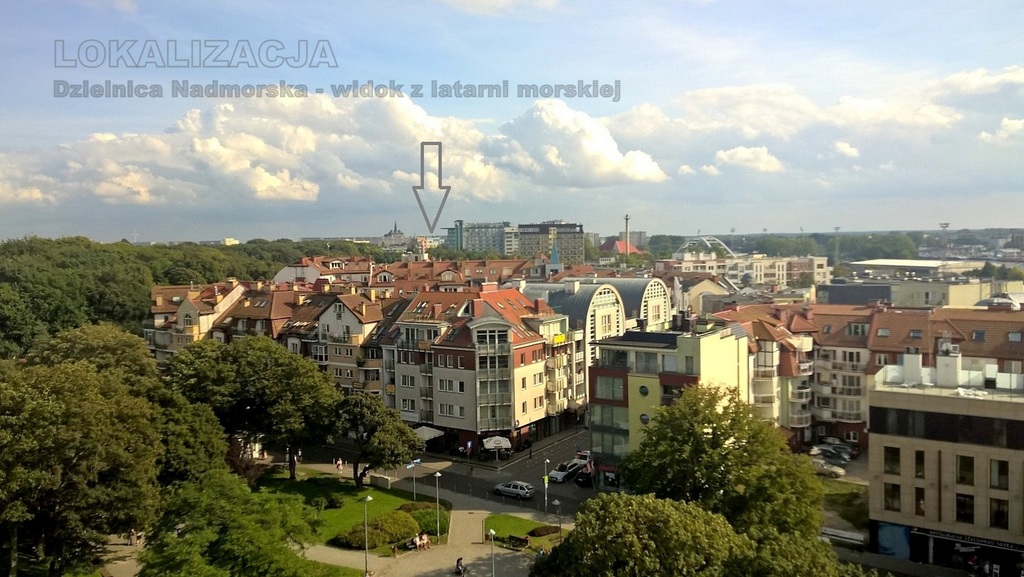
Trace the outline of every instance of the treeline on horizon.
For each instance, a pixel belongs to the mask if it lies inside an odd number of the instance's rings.
[[[98,243],[83,237],[48,238],[28,237],[0,242],[0,358],[20,358],[37,337],[52,336],[63,330],[101,322],[111,322],[140,335],[143,322],[149,317],[151,287],[158,285],[206,284],[232,277],[244,280],[270,279],[283,266],[297,261],[304,256],[370,256],[380,263],[395,262],[400,254],[370,244],[333,241],[253,240],[233,246],[200,245],[193,243],[141,246],[124,241],[116,243]],[[914,258],[924,234],[841,235],[840,248],[843,261],[876,258]],[[834,236],[811,233],[805,236],[759,235],[746,238],[736,250],[779,256],[833,255]],[[669,258],[687,237],[655,234],[651,238],[648,258]],[[465,252],[439,247],[430,252],[439,260],[501,258],[497,254]]]

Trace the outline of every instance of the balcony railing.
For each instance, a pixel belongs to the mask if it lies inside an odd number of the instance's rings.
[[[863,395],[863,387],[854,387],[832,386],[831,389],[831,394],[835,396],[860,397]]]
[[[432,423],[434,419],[434,415],[433,411],[427,410],[420,410],[420,422],[430,422]]]
[[[637,363],[635,368],[635,372],[643,374],[656,374],[660,372],[660,366],[656,363]]]
[[[753,369],[753,378],[775,378],[777,375],[777,371],[776,367],[758,367]]]
[[[789,400],[796,402],[808,402],[811,398],[811,394],[812,392],[810,387],[795,387],[790,391]]]
[[[427,386],[423,386],[425,387],[420,387],[420,396],[423,398],[433,398],[433,387]]]
[[[833,411],[832,414],[834,419],[842,422],[855,423],[863,422],[863,413],[860,411]]]
[[[862,362],[838,361],[834,360],[831,363],[831,369],[835,370],[853,372],[863,372],[867,364]]]
[[[432,375],[432,371],[433,367],[431,363],[422,363],[420,366],[420,375]]]
[[[662,394],[661,397],[661,405],[665,406],[669,406],[674,404],[678,398],[678,395],[672,394]]]
[[[367,369],[380,369],[383,364],[383,360],[379,358],[364,358],[362,366]]]
[[[791,413],[789,420],[789,425],[791,428],[806,427],[810,427],[812,420],[812,414],[808,411],[797,412]]]
[[[481,405],[496,405],[511,404],[511,393],[485,393],[478,396],[478,403]]]
[[[384,364],[384,369],[390,371],[394,371],[395,367],[395,361],[393,360],[386,360],[388,361],[384,361],[383,366]]]
[[[624,370],[632,372],[634,369],[634,365],[624,360],[619,360],[617,359],[613,360],[601,359],[598,363],[598,367],[613,369]]]
[[[509,379],[511,374],[510,369],[506,367],[500,368],[485,368],[476,370],[478,379],[483,380]]]
[[[822,407],[812,406],[810,409],[813,417],[820,421],[832,422],[835,420],[832,414],[833,409],[826,407]]]
[[[769,394],[757,394],[753,395],[753,403],[756,405],[771,405],[775,404],[776,400],[776,395],[773,393]]]
[[[509,343],[476,343],[476,349],[479,355],[507,355],[511,353],[511,348]]]
[[[498,418],[480,418],[478,422],[479,431],[492,431],[506,429],[511,429],[512,425],[512,421],[511,418],[503,417]]]
[[[813,374],[814,370],[814,363],[811,361],[806,361],[798,363],[798,375],[803,376],[808,376]]]

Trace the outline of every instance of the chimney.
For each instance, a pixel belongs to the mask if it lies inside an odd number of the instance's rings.
[[[365,317],[366,313],[366,304],[365,302],[361,302],[359,306],[359,309],[360,315]]]
[[[432,308],[432,316],[431,318],[435,319],[439,318],[442,311],[442,303],[433,303]]]
[[[564,289],[567,294],[575,294],[579,289],[579,280],[569,280],[564,282]]]
[[[155,306],[159,307],[163,305],[163,296],[159,294],[156,294],[154,298]]]
[[[367,291],[367,292],[370,302],[376,302],[377,296],[377,290],[375,289],[371,289]]]

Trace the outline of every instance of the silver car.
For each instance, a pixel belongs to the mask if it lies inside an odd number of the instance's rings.
[[[841,467],[829,463],[822,459],[816,459],[811,460],[813,466],[817,475],[827,476],[834,479],[838,479],[846,474],[846,471]]]
[[[523,499],[532,497],[534,493],[534,488],[531,484],[521,481],[513,481],[499,484],[494,487],[494,493],[501,495],[511,497],[518,499]]]

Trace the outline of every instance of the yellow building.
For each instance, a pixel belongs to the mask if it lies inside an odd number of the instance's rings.
[[[629,452],[638,448],[646,426],[662,407],[671,404],[681,389],[699,382],[736,391],[743,398],[747,398],[749,378],[749,343],[745,331],[738,324],[709,320],[697,322],[689,332],[652,332],[630,331],[621,336],[598,341],[599,363],[590,368],[590,420],[593,452],[597,471],[596,486],[605,489],[618,489],[619,482],[616,472],[618,462]]]

